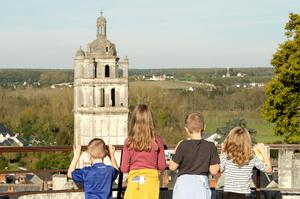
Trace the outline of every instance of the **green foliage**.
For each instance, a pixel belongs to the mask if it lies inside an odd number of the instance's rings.
[[[247,123],[245,119],[243,118],[235,118],[233,119],[228,121],[224,127],[221,127],[217,128],[216,132],[220,137],[221,138],[217,141],[220,143],[223,142],[225,138],[226,138],[232,128],[239,127],[246,128],[250,134],[252,139],[253,143],[255,142],[255,136],[257,132],[255,129],[249,128],[247,127]]]
[[[46,169],[67,169],[71,161],[71,154],[65,153],[52,153],[50,154],[42,154],[41,156],[35,165],[35,169],[39,170]]]
[[[263,109],[263,114],[267,120],[275,124],[274,129],[275,133],[284,137],[284,141],[287,143],[300,143],[300,15],[294,14],[290,14],[289,18],[290,18],[289,22],[285,26],[287,38],[289,39],[280,45],[278,49],[274,54],[271,62],[275,69],[275,75],[272,80],[266,87],[266,92],[268,96]]]
[[[0,168],[1,170],[5,169],[8,165],[8,161],[4,156],[0,155]]]

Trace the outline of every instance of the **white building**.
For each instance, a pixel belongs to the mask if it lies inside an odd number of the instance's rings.
[[[77,145],[87,145],[90,140],[97,137],[103,139],[106,143],[122,145],[127,136],[128,126],[128,70],[129,62],[127,56],[121,63],[117,55],[116,46],[107,39],[107,25],[106,20],[102,14],[97,20],[97,38],[87,45],[87,51],[83,51],[81,47],[77,52],[75,57],[74,92],[74,142]]]

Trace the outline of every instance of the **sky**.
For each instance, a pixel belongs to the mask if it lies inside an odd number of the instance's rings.
[[[81,44],[85,50],[87,44],[96,38],[96,21],[102,9],[107,21],[107,29],[108,39],[116,45],[119,58],[129,56],[130,68],[191,68],[200,67],[204,68],[215,67],[270,67],[270,61],[279,44],[285,40],[284,31],[284,26],[288,19],[289,12],[300,13],[300,0],[294,0],[171,0],[37,0],[0,0],[0,68],[60,68],[73,69],[74,55]]]

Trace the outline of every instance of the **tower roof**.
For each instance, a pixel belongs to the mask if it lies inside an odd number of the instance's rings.
[[[99,16],[97,20],[97,24],[106,24],[106,20],[104,16],[103,17],[103,13],[101,10],[100,14],[101,12],[101,16]]]
[[[78,57],[85,57],[85,54],[81,47],[80,45],[80,47],[77,51],[75,56]]]

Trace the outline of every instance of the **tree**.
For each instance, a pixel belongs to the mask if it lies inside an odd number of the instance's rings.
[[[278,49],[273,55],[271,62],[275,70],[274,78],[266,85],[266,92],[268,96],[263,108],[263,114],[267,120],[275,124],[274,127],[275,134],[283,136],[286,143],[300,143],[300,15],[291,13],[289,16],[289,21],[285,27],[287,39],[284,43],[280,44]]]
[[[245,119],[243,118],[235,118],[233,119],[228,121],[224,127],[221,127],[217,128],[216,132],[220,137],[217,141],[220,143],[224,141],[224,140],[227,136],[229,134],[230,130],[236,127],[239,127],[246,128],[250,134],[252,139],[252,142],[256,142],[255,141],[254,135],[255,136],[257,132],[255,129],[247,128],[247,123]]]

